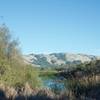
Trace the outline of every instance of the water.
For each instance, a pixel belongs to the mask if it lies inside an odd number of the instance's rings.
[[[61,93],[60,92],[65,90],[66,89],[65,84],[65,83],[64,79],[60,77],[61,78],[54,77],[56,78],[45,78],[47,79],[43,78],[42,80],[43,80],[44,89],[45,88],[51,89],[53,92],[57,93]]]

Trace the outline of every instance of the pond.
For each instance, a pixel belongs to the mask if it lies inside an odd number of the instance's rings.
[[[56,77],[51,78],[53,77],[47,78],[42,77],[43,85],[44,88],[47,88],[51,90],[56,93],[59,93],[63,91],[66,91],[67,90],[66,86],[67,88],[67,84],[66,79],[62,78],[64,77],[58,77],[60,78]]]

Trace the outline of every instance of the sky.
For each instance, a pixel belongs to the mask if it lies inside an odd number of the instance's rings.
[[[100,0],[0,0],[0,24],[5,23],[9,28],[11,32],[14,36],[15,37],[19,38],[21,44],[20,45],[21,49],[24,54],[33,53],[50,53],[59,52],[78,53],[91,54],[96,55],[100,55]]]

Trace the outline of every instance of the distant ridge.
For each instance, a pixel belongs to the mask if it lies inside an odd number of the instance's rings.
[[[40,66],[38,67],[45,66],[43,67],[48,66],[59,66],[69,64],[75,64],[73,63],[77,64],[87,62],[89,62],[93,60],[97,60],[100,59],[100,57],[98,57],[93,55],[79,54],[81,53],[76,54],[70,53],[58,53],[44,54],[36,54],[30,53],[32,54],[22,56],[24,57],[24,59],[25,63],[34,65],[35,66]]]

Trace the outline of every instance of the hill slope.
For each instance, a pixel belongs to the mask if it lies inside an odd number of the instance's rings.
[[[24,55],[24,59],[26,63],[31,64],[37,66],[41,66],[39,67],[44,66],[44,67],[47,66],[59,66],[69,64],[77,64],[86,62],[90,62],[90,61],[99,59],[100,58],[92,55],[79,54],[75,54],[63,53],[52,53],[50,54],[34,54]]]

